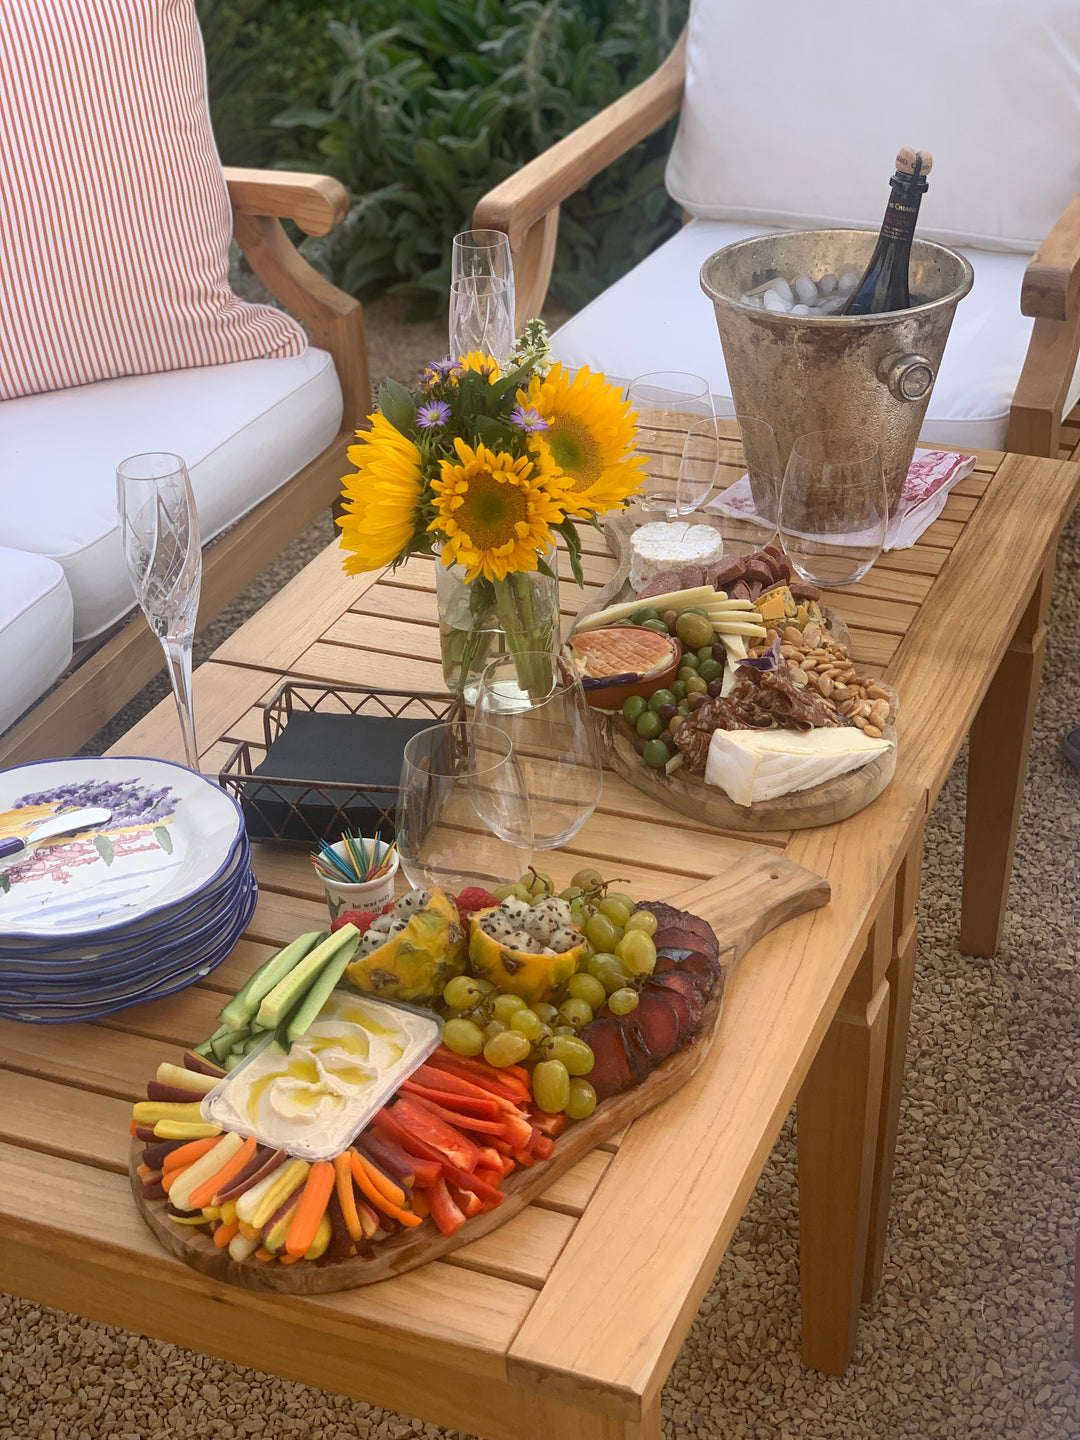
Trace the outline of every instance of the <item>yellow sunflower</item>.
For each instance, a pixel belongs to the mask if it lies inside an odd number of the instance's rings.
[[[530,404],[548,423],[545,430],[530,436],[529,448],[543,466],[554,465],[560,470],[566,512],[582,517],[622,505],[638,489],[643,478],[644,457],[633,453],[636,430],[632,411],[603,376],[582,367],[571,381],[569,370],[557,362],[543,379],[533,374],[527,392],[518,391],[518,402]]]
[[[356,432],[360,443],[348,448],[348,457],[358,470],[342,478],[346,514],[335,522],[342,528],[341,548],[354,552],[344,563],[345,572],[354,574],[383,567],[395,561],[408,546],[413,537],[422,496],[421,457],[416,445],[380,413],[370,416],[372,430]]]
[[[529,458],[516,459],[505,452],[493,452],[480,443],[474,449],[459,438],[453,444],[460,463],[440,460],[441,477],[432,482],[436,516],[427,529],[443,533],[442,564],[462,563],[468,567],[467,582],[482,574],[490,580],[503,580],[509,572],[537,570],[537,553],[550,542],[550,526],[563,520],[563,509],[544,484],[542,476]]]
[[[461,378],[463,372],[472,371],[487,377],[489,384],[494,385],[500,377],[500,368],[497,361],[492,356],[476,351],[471,351],[457,359],[449,377],[455,381]]]

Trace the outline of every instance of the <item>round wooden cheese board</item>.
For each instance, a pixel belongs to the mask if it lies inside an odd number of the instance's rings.
[[[205,1231],[169,1220],[166,1200],[146,1200],[138,1170],[143,1145],[133,1141],[128,1168],[135,1202],[146,1223],[167,1251],[204,1275],[252,1290],[291,1294],[314,1294],[346,1289],[387,1279],[447,1254],[484,1236],[516,1215],[595,1146],[677,1091],[703,1064],[716,1037],[726,982],[742,954],[761,936],[787,919],[829,902],[829,885],[820,876],[760,846],[748,846],[745,855],[722,875],[678,897],[688,913],[708,922],[717,938],[721,971],[707,1002],[699,1028],[687,1044],[656,1066],[641,1084],[603,1101],[588,1119],[568,1126],[557,1140],[551,1158],[515,1172],[501,1185],[506,1198],[495,1210],[472,1217],[454,1236],[443,1236],[431,1220],[377,1242],[367,1257],[301,1262],[288,1266],[251,1259],[236,1263]]]

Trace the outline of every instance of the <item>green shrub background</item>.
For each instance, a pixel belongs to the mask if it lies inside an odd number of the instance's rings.
[[[303,242],[308,258],[349,292],[366,299],[388,291],[411,297],[410,318],[426,318],[446,307],[451,236],[467,227],[475,204],[486,191],[650,73],[672,46],[685,19],[685,0],[335,0],[198,0],[207,51],[214,128],[225,164],[326,170],[345,182],[354,201],[349,218],[331,237]],[[575,309],[588,301],[678,228],[678,213],[662,186],[673,121],[598,176],[563,206],[552,296]]]

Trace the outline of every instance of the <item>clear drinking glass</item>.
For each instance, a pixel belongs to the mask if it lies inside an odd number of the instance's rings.
[[[524,874],[532,860],[533,838],[530,797],[509,737],[489,724],[459,721],[435,725],[410,738],[404,749],[396,816],[396,837],[401,866],[410,883],[419,889],[436,885],[454,892],[477,883],[491,889]]]
[[[512,259],[508,237],[504,232],[490,229],[464,231],[453,238],[452,249],[451,280],[480,276],[491,277],[507,282],[513,297],[514,277]]]
[[[716,418],[708,384],[702,377],[683,372],[655,372],[637,377],[627,388],[626,397],[637,418],[636,450],[647,458],[647,473],[641,489],[635,497],[635,504],[647,513],[670,518],[676,515],[680,466],[688,430],[696,421]]]
[[[514,343],[513,312],[513,285],[500,278],[489,276],[474,276],[453,280],[451,287],[449,337],[451,358],[454,362],[472,352],[493,356],[500,366],[504,366]]]
[[[824,430],[799,436],[792,447],[780,493],[778,522],[781,542],[796,571],[805,580],[824,589],[852,585],[867,572],[882,549],[887,529],[888,513],[884,475],[877,443],[857,431]]]
[[[197,511],[185,463],[179,456],[168,453],[146,453],[123,460],[117,468],[117,505],[122,547],[135,595],[151,627],[162,645],[178,711],[187,764],[194,770],[200,769],[193,717],[191,673],[193,640],[200,596],[202,558]]]
[[[529,792],[532,813],[534,850],[547,850],[563,845],[578,832],[595,809],[602,790],[602,764],[594,723],[580,678],[574,666],[559,656],[532,652],[522,657],[506,655],[491,662],[483,673],[475,707],[476,718],[500,729],[511,740]],[[535,680],[530,691],[519,684],[519,671]]]
[[[687,445],[693,453],[689,458],[684,450],[684,471],[688,464],[707,465],[715,433],[717,494],[705,502],[704,510],[710,521],[721,531],[725,552],[745,555],[775,542],[777,533],[776,510],[781,476],[775,432],[769,424],[750,417],[738,417],[739,434],[727,433],[731,428],[730,421],[701,422],[688,433]],[[745,476],[749,482],[749,495],[746,485],[737,484]]]

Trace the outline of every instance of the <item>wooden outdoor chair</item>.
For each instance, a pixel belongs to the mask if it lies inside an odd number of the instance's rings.
[[[473,224],[507,232],[514,256],[519,326],[540,312],[551,276],[561,202],[676,113],[681,121],[667,171],[668,190],[684,207],[684,228],[554,334],[553,352],[573,369],[585,365],[624,381],[650,371],[687,370],[709,379],[719,415],[735,415],[712,308],[697,284],[701,262],[717,248],[771,228],[859,225],[877,229],[887,196],[892,157],[901,143],[927,145],[936,155],[930,194],[924,199],[919,234],[962,248],[975,267],[975,287],[959,310],[921,436],[925,442],[1067,457],[1077,452],[1080,411],[1063,424],[1080,395],[1080,115],[1074,77],[1080,62],[1080,11],[1052,0],[1034,0],[1034,7],[941,6],[922,0],[905,10],[902,35],[912,38],[908,64],[897,65],[899,32],[854,0],[829,0],[808,23],[796,0],[782,0],[766,14],[745,0],[720,5],[694,0],[687,30],[655,74],[488,193],[475,208]],[[816,53],[829,35],[830,55]]]
[[[345,448],[357,427],[364,424],[371,398],[361,304],[322,278],[299,254],[280,223],[289,218],[307,235],[324,235],[344,218],[350,206],[347,191],[335,180],[314,174],[224,169],[233,214],[234,236],[256,276],[309,332],[313,344],[331,355],[344,402],[340,427],[331,444],[205,549],[199,625],[202,630],[338,496],[346,462]],[[59,683],[0,738],[0,767],[74,752],[118,712],[162,667],[161,645],[138,610],[107,632],[76,647],[70,668]]]

